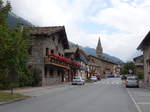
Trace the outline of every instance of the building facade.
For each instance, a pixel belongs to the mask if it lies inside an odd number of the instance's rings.
[[[65,53],[66,57],[71,58],[73,60],[74,60],[80,64],[80,67],[73,72],[75,72],[74,77],[76,75],[80,76],[84,79],[87,79],[88,77],[89,72],[88,57],[82,49],[78,47],[80,46],[76,45],[70,45],[70,48],[65,50]]]
[[[31,29],[32,45],[30,46],[32,46],[29,50],[30,58],[29,56],[29,61],[28,63],[30,68],[38,70],[39,74],[41,75],[42,79],[41,85],[44,86],[59,83],[69,81],[71,80],[71,76],[70,67],[72,66],[76,67],[79,66],[75,63],[72,63],[72,61],[64,56],[65,54],[65,49],[68,49],[69,47],[67,37],[64,26],[59,26],[55,27],[35,27]]]
[[[148,33],[140,44],[137,49],[143,51],[144,63],[144,79],[145,83],[150,83],[150,32],[148,32]]]
[[[141,56],[138,56],[133,59],[136,67],[136,74],[143,74],[144,76],[144,59],[143,55],[139,55]]]

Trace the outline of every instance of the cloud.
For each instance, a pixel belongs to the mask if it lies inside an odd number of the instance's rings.
[[[97,44],[98,38],[100,35],[104,51],[109,54],[119,57],[125,61],[131,59],[131,57],[135,56],[136,48],[149,30],[150,28],[150,20],[149,22],[150,16],[149,14],[150,10],[150,0],[104,0],[106,1],[100,0],[37,0],[10,0],[12,4],[13,12],[22,17],[28,20],[34,24],[40,26],[65,25],[68,37],[69,40],[78,44],[95,48]],[[96,24],[102,29],[93,33],[86,32],[86,27],[82,28],[81,29],[80,24],[87,24],[85,23]],[[112,33],[109,33],[113,31],[107,28],[101,27],[104,25],[117,30]],[[91,29],[92,31],[92,26]]]

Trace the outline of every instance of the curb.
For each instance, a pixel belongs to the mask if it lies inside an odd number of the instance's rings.
[[[18,98],[11,100],[3,102],[0,102],[0,106],[3,105],[12,103],[24,100],[28,99],[30,97],[25,97],[27,98]]]

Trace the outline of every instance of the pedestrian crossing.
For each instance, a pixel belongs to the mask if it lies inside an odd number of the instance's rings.
[[[123,85],[122,80],[118,79],[102,79],[101,81],[94,83],[96,84],[100,83],[98,84],[109,85],[122,85],[122,83]]]

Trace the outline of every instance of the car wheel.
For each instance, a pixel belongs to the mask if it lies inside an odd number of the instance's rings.
[[[139,85],[135,86],[138,88],[139,88]]]
[[[127,88],[128,88],[127,84],[126,87]]]

